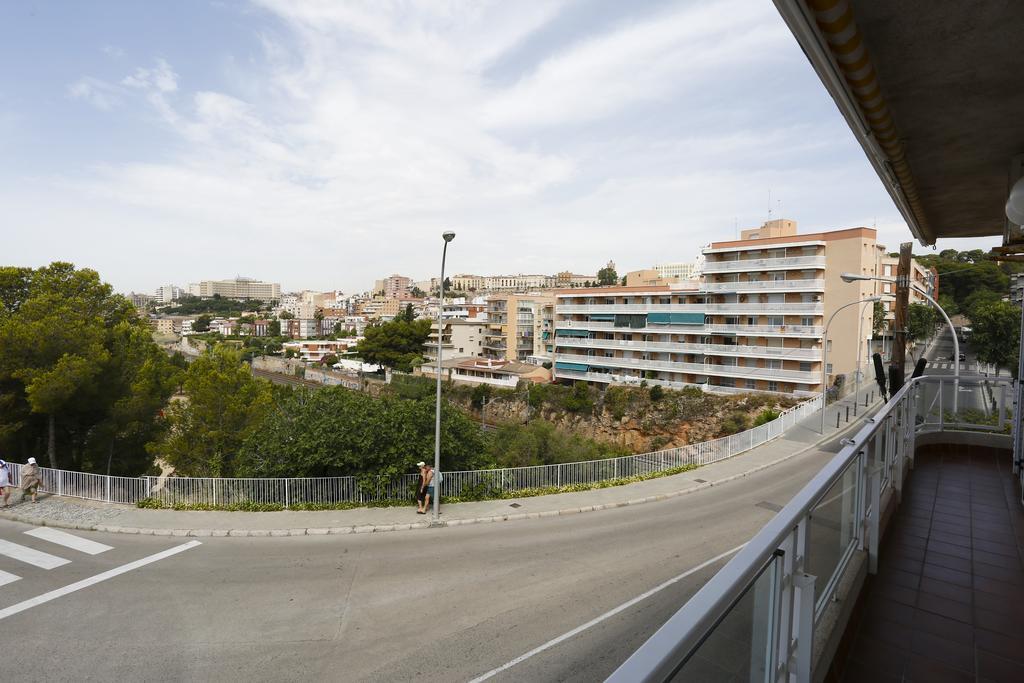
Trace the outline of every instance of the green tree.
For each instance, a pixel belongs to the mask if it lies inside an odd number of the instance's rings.
[[[606,267],[599,270],[597,274],[597,284],[603,286],[617,285],[619,281],[618,276],[614,268]]]
[[[219,345],[196,359],[189,366],[183,385],[186,400],[173,402],[167,412],[167,429],[163,438],[152,444],[150,450],[173,466],[179,474],[204,477],[230,477],[236,475],[236,457],[244,441],[256,429],[273,406],[271,385],[264,380],[253,377],[248,366],[242,363],[238,351]]]
[[[886,320],[886,311],[884,305],[880,302],[876,301],[873,306],[872,329],[874,335],[880,335],[884,329]]]
[[[926,340],[931,337],[934,333],[937,322],[937,314],[934,308],[929,305],[913,303],[908,306],[907,325],[907,338],[909,343],[917,343]]]
[[[314,391],[301,390],[279,403],[267,418],[248,437],[239,454],[239,472],[246,476],[347,476],[371,474],[390,476],[413,472],[417,461],[432,459],[434,438],[434,400],[432,396],[419,400],[407,400],[391,397],[378,398],[339,387],[328,387]],[[478,425],[456,409],[444,409],[442,413],[441,446],[443,471],[477,468],[485,463],[485,442]]]
[[[288,311],[281,311],[278,317],[280,320],[293,319],[295,318],[294,314],[293,314]]]
[[[332,353],[327,353],[321,360],[321,364],[326,365],[332,366],[338,363],[339,360],[337,355]]]
[[[978,289],[967,296],[963,302],[963,309],[969,319],[973,322],[977,314],[977,309],[983,306],[1001,301],[1003,297],[998,293],[988,289]]]
[[[981,361],[995,365],[997,369],[1001,367],[1009,367],[1015,378],[1017,371],[1020,337],[1021,308],[1009,302],[998,301],[979,305],[974,311],[972,318],[971,344]]]
[[[356,350],[365,362],[392,368],[404,372],[410,372],[414,360],[422,355],[424,345],[430,332],[431,324],[429,320],[408,321],[404,319],[396,319],[392,321],[367,327],[364,334],[364,339],[360,341]]]
[[[281,325],[280,321],[275,319],[276,320],[270,320],[268,326],[268,335],[272,337],[281,337]]]
[[[212,320],[211,316],[207,314],[202,314],[194,322],[192,327],[193,331],[202,333],[210,330],[210,324]]]
[[[147,465],[134,454],[114,460],[115,449],[142,451],[141,445],[156,426],[156,413],[174,389],[176,369],[152,340],[149,327],[125,298],[114,294],[94,270],[76,268],[70,263],[56,262],[40,269],[0,268],[0,445],[10,456],[22,458],[38,454],[45,442],[48,465],[102,472],[113,462],[122,474],[136,474]]]

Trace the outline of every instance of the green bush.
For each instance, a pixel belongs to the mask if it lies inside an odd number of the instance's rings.
[[[571,393],[565,400],[565,409],[571,412],[589,414],[593,409],[593,401],[590,396],[590,391],[586,382],[582,381],[576,381],[573,386]]]
[[[767,423],[773,421],[779,417],[780,413],[774,409],[766,408],[757,415],[752,426],[756,427]]]
[[[736,410],[723,420],[718,434],[720,437],[735,434],[744,431],[749,428],[749,419],[743,411]]]
[[[665,396],[665,392],[663,388],[659,385],[654,385],[649,389],[649,394],[651,401],[656,402],[661,400]]]

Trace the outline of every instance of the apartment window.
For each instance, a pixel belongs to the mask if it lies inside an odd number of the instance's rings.
[[[812,317],[806,316],[801,317],[801,325],[806,326],[813,326],[814,322]]]
[[[826,346],[826,351],[829,353],[833,352],[832,351],[832,344],[831,340],[828,340]],[[831,372],[831,370],[827,370],[827,372]],[[828,366],[831,367],[831,365]]]
[[[749,380],[749,379],[745,381],[745,388],[750,389],[755,389],[757,388],[757,384],[755,380]]]
[[[757,324],[757,318],[755,317],[747,317],[746,322],[746,324],[752,326]]]
[[[777,370],[782,368],[782,364],[781,360],[775,359],[767,359],[765,362],[765,368]]]
[[[778,382],[773,381],[769,381],[768,384],[768,391],[776,392],[779,391],[779,387]]]
[[[803,361],[799,363],[799,370],[803,372],[812,372],[812,364],[809,362]]]
[[[827,375],[831,375],[833,371],[833,367],[832,363],[827,363],[826,366],[826,373]]]
[[[730,377],[722,377],[724,378],[719,378],[718,383],[719,386],[731,387],[735,387],[735,379]]]
[[[668,305],[672,304],[671,297],[662,297],[659,299],[659,303],[663,305]]]
[[[776,326],[776,327],[785,325],[783,316],[769,316],[768,321],[769,326]]]

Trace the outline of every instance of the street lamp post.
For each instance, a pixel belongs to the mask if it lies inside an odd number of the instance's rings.
[[[824,436],[825,420],[825,413],[827,397],[827,365],[828,343],[828,329],[831,323],[838,313],[844,309],[859,304],[879,301],[883,298],[879,296],[874,296],[848,303],[841,306],[834,311],[827,322],[823,332],[822,342],[823,346],[822,375],[821,424],[820,433]],[[858,345],[857,352],[857,360],[859,365],[859,354],[860,350]]]
[[[434,479],[436,480],[440,471],[441,406],[442,345],[443,331],[442,322],[443,316],[445,264],[447,247],[456,235],[453,231],[445,231],[442,236],[444,241],[439,286],[439,302],[437,318],[438,328],[438,334],[436,368],[436,393],[435,426]],[[441,493],[440,483],[434,481],[434,497],[432,509],[433,524],[437,524],[439,520],[439,501]]]
[[[960,371],[959,350],[959,344],[955,329],[949,317],[936,300],[915,283],[911,282],[909,286],[936,308],[945,320],[949,328],[952,338],[954,349],[954,383],[953,412],[955,416],[958,412],[958,402]],[[895,279],[876,276],[862,275],[851,273],[843,273],[840,278],[846,283],[865,280],[875,280],[885,282],[895,282]]]
[[[863,346],[862,326],[865,310],[868,304],[874,302],[865,301],[864,306],[861,310],[858,320],[857,346],[857,364],[855,372],[855,389],[854,416],[856,417],[858,413],[858,401],[861,376],[861,369],[862,365],[861,360],[860,351]]]

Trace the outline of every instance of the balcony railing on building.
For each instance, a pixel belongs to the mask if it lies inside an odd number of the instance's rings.
[[[602,339],[583,337],[557,336],[557,347],[620,349],[628,349],[636,351],[666,351],[683,353],[762,357],[804,361],[821,361],[822,353],[820,348],[792,348],[786,347],[715,344],[707,344],[688,342],[671,342],[641,341],[614,339]]]
[[[808,269],[824,269],[826,265],[826,256],[800,256],[796,257],[765,258],[730,260],[707,260],[704,265],[704,273],[733,272],[787,269],[791,268]]]
[[[702,287],[702,291],[713,292],[744,292],[769,290],[770,291],[824,291],[824,279],[791,279],[789,280],[754,280],[727,282],[706,282]]]
[[[1016,386],[1008,379],[978,377],[923,377],[910,381],[850,439],[845,440],[839,453],[741,550],[607,680],[617,683],[643,681],[698,680],[814,681],[831,660],[823,644],[835,638],[834,630],[842,627],[841,611],[853,600],[858,577],[878,571],[879,547],[885,513],[899,503],[907,474],[913,467],[917,440],[925,435],[950,437],[948,432],[969,432],[956,438],[1003,439],[1010,449],[1010,438],[982,435],[1009,432]]]
[[[687,362],[664,360],[591,356],[580,354],[555,354],[556,362],[567,362],[607,368],[614,367],[648,369],[690,374],[720,375],[743,378],[753,378],[794,382],[805,384],[820,384],[821,378],[820,372],[781,369],[777,368]]]

